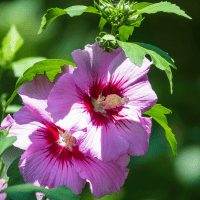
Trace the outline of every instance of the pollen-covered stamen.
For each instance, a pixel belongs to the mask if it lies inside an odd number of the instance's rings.
[[[60,140],[56,142],[62,146],[65,146],[68,150],[72,151],[72,146],[75,146],[76,144],[76,139],[73,135],[72,137],[70,133],[71,132],[65,131],[60,138]]]
[[[105,109],[112,109],[120,107],[123,105],[127,104],[129,101],[130,100],[126,97],[121,98],[121,97],[115,94],[111,94],[106,97],[102,96],[102,97],[95,101],[96,100],[93,100],[93,104],[95,108],[94,109],[95,112],[101,112],[102,114],[106,114]]]

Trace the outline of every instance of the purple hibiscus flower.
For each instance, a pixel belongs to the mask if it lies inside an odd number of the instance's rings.
[[[75,126],[70,129],[63,129],[53,122],[49,114],[45,109],[47,106],[47,98],[54,84],[50,81],[46,75],[37,75],[33,81],[25,83],[20,87],[19,92],[25,106],[14,114],[14,120],[11,120],[11,116],[9,115],[5,118],[2,124],[5,128],[11,126],[8,136],[17,136],[17,140],[14,144],[15,146],[25,150],[21,157],[19,164],[20,173],[21,173],[26,183],[32,183],[37,186],[39,185],[45,187],[52,188],[64,185],[72,189],[75,194],[81,193],[82,189],[85,185],[86,181],[90,183],[90,187],[92,192],[95,197],[99,198],[107,194],[118,193],[126,178],[129,170],[126,167],[129,161],[129,155],[123,155],[117,160],[115,162],[105,163],[98,159],[90,156],[84,155],[79,148],[82,142],[76,135],[78,133],[84,134],[84,130],[78,129]]]
[[[157,102],[157,97],[148,80],[147,74],[152,63],[145,57],[141,67],[137,66],[126,57],[124,51],[120,48],[108,53],[103,51],[96,42],[95,44],[86,46],[84,50],[75,50],[72,54],[77,67],[72,74],[64,74],[53,87],[48,98],[48,106],[47,110],[50,112],[53,119],[61,128],[68,129],[72,126],[79,128],[87,128],[86,133],[80,132],[75,133],[76,138],[80,140],[79,148],[84,154],[91,155],[106,162],[115,161],[119,156],[127,153],[133,156],[143,155],[147,152],[151,130],[152,118],[142,117],[142,113],[150,109]]]
[[[0,191],[6,189],[8,185],[7,182],[3,187],[3,185],[5,181],[4,179],[0,179]],[[5,200],[7,196],[7,194],[5,193],[0,193],[0,200]]]

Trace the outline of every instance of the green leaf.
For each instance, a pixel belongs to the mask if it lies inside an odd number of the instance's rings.
[[[107,22],[107,20],[105,18],[101,17],[99,24],[100,31],[103,31],[103,28]]]
[[[19,60],[15,62],[13,62],[13,69],[15,77],[19,77],[22,76],[25,71],[26,70],[35,64],[35,63],[46,59],[45,57],[27,57],[29,58],[24,58]]]
[[[50,8],[52,9],[48,9],[46,14],[43,16],[40,28],[38,32],[38,34],[39,34],[48,27],[50,23],[56,19],[58,17],[62,15],[66,14],[66,11],[62,10],[64,9],[56,8]]]
[[[4,158],[1,158],[0,165],[0,179],[3,177],[4,173],[4,169],[5,163],[3,159]]]
[[[145,114],[149,115],[151,117],[155,120],[163,127],[165,131],[165,135],[171,147],[173,154],[174,157],[176,157],[177,153],[177,143],[174,134],[173,134],[171,129],[168,125],[167,119],[165,115],[166,114],[170,114],[171,112],[172,111],[159,104],[156,104],[148,111],[143,114]]]
[[[20,184],[25,184],[24,180],[19,170],[19,163],[21,156],[18,157],[18,158],[13,161],[9,167],[7,173],[8,178],[9,176],[8,186],[12,186]]]
[[[131,36],[134,30],[134,26],[126,26],[125,25],[121,26],[118,30],[119,32],[119,36],[120,40],[126,42],[129,38],[130,34]]]
[[[19,78],[15,86],[15,89],[8,101],[3,111],[3,117],[8,106],[12,101],[17,94],[17,92],[20,86],[24,83],[30,81],[32,81],[35,75],[38,74],[44,74],[45,71],[47,75],[51,82],[52,81],[53,83],[56,74],[59,73],[61,73],[61,66],[68,65],[75,67],[75,64],[72,63],[68,61],[55,59],[47,59],[49,60],[44,60],[36,63],[31,67],[27,69],[24,73],[22,77]]]
[[[144,9],[141,9],[134,14],[140,14],[145,13],[150,14],[160,12],[174,13],[181,16],[185,17],[189,19],[193,19],[184,12],[186,11],[181,10],[180,7],[179,8],[176,4],[172,4],[169,2],[158,2],[160,3],[156,3],[143,8]]]
[[[16,136],[8,137],[1,132],[0,133],[0,155],[9,147],[17,140],[17,137]]]
[[[158,68],[165,71],[169,80],[171,93],[173,93],[172,73],[170,66],[171,66],[176,69],[176,66],[174,65],[174,61],[167,53],[156,47],[155,46],[143,43],[129,43],[118,41],[118,43],[122,48],[125,52],[126,56],[130,58],[131,62],[139,66],[141,66],[145,55],[148,54],[150,55],[153,61],[153,64]]]
[[[18,105],[14,104],[13,105],[9,105],[6,110],[6,113],[14,113],[18,111],[19,109],[23,107],[23,106]]]
[[[138,3],[132,6],[131,9],[132,10],[140,10],[148,6],[152,5],[152,3],[146,2],[140,2],[142,3]]]
[[[8,61],[12,60],[15,54],[19,49],[22,46],[23,42],[23,38],[22,38],[14,25],[12,25],[9,31],[6,36],[2,41],[2,51],[4,60]]]
[[[36,193],[34,192],[40,192],[45,194],[48,198],[56,200],[63,200],[61,199],[68,200],[80,200],[79,196],[76,195],[72,193],[72,190],[67,188],[64,185],[57,188],[49,189],[47,189],[43,187],[38,187],[31,184],[21,184],[19,185],[11,186],[1,191],[0,192],[1,193],[7,193],[8,197],[13,199],[14,200],[28,200],[24,198],[24,194],[29,195],[27,194],[32,195]],[[30,199],[32,200],[34,198]]]
[[[81,5],[75,5],[77,6],[72,6],[65,9],[65,10],[70,17],[79,16],[85,12],[96,13],[97,15],[98,11],[96,8],[95,8],[91,6],[89,7]]]
[[[56,19],[58,17],[65,14],[68,14],[70,17],[77,16],[81,15],[83,12],[98,13],[98,10],[95,8],[91,6],[90,7],[79,5],[75,6],[72,6],[65,9],[55,8],[48,9],[46,14],[43,16],[40,28],[38,32],[38,34],[39,34],[48,27],[50,23]]]

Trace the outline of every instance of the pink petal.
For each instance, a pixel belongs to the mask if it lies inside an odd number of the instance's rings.
[[[141,67],[139,67],[130,61],[129,57],[125,59],[125,57],[124,53],[120,53],[115,59],[111,65],[109,70],[112,84],[113,83],[116,84],[122,89],[134,84],[142,80],[146,80],[147,78],[147,74],[149,70],[151,65],[154,62],[150,62],[147,58],[144,58],[143,62]],[[120,62],[123,61],[122,63]]]
[[[100,198],[106,194],[117,193],[120,191],[120,187],[122,187],[127,176],[129,171],[127,168],[119,166],[113,163],[105,163],[97,159],[98,158],[85,157],[84,160],[73,157],[73,161],[76,171],[78,172],[82,179],[87,179],[87,180],[90,184],[90,188],[95,198]]]
[[[127,152],[129,155],[134,156],[138,156],[146,154],[146,153],[148,149],[149,139],[149,131],[143,126],[145,122],[128,120],[128,119],[126,120],[122,120],[118,122],[118,126],[120,130],[119,129],[120,136],[124,138],[129,144],[129,148]]]
[[[53,88],[50,93],[48,100],[48,106],[47,111],[49,111],[50,112],[53,119],[58,125],[65,129],[69,129],[73,126],[71,125],[77,126],[81,126],[78,128],[81,128],[87,126],[87,122],[89,115],[85,112],[84,111],[84,104],[81,103],[82,94],[77,93],[77,87],[71,74],[64,74],[58,81]]]
[[[15,122],[11,127],[9,131],[8,137],[15,136],[17,136],[17,140],[13,143],[13,145],[24,150],[26,150],[29,146],[31,143],[29,137],[33,132],[37,131],[39,127],[44,127],[40,120],[39,120],[25,107],[24,107],[14,114]]]
[[[54,84],[48,78],[46,74],[42,75],[36,75],[32,81],[24,83],[20,88],[18,92],[19,94],[22,98],[23,102],[32,113],[34,115],[39,119],[50,121],[50,117],[49,113],[45,110],[47,106],[47,99],[50,92]]]
[[[72,56],[77,66],[77,68],[74,72],[75,79],[77,84],[83,91],[87,90],[87,88],[91,83],[96,82],[101,82],[105,83],[107,82],[108,70],[109,66],[113,60],[122,50],[123,49],[119,48],[115,50],[108,53],[109,52],[104,52],[103,48],[102,50],[99,46],[97,42],[92,45],[87,45],[84,50],[76,50],[72,52]]]
[[[5,117],[1,124],[0,130],[6,129],[10,127],[15,121],[11,116],[12,115],[8,114],[7,117]]]
[[[74,68],[72,66],[68,65],[63,65],[65,66],[61,66],[61,73],[58,73],[55,77],[54,83],[55,82],[57,82],[62,75],[66,73],[68,73],[73,74]]]
[[[35,141],[25,152],[21,157],[19,165],[20,167],[20,171],[26,183],[33,183],[37,181],[41,186],[51,188],[58,187],[62,185],[65,185],[73,190],[74,194],[80,194],[85,184],[85,180],[82,179],[76,171],[73,165],[70,160],[70,156],[67,149],[63,148],[62,152],[60,153],[61,148],[56,144],[49,145],[45,142],[40,145],[36,145]]]
[[[129,98],[129,103],[127,104],[132,106],[137,110],[142,112],[142,113],[148,110],[154,105],[156,104],[157,100],[157,96],[155,92],[153,90],[148,80],[146,81],[139,82],[133,85],[128,87],[124,90],[124,94],[123,95]]]

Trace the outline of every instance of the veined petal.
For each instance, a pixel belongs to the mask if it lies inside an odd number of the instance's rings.
[[[10,127],[15,121],[11,116],[12,115],[8,114],[7,117],[5,117],[1,124],[0,130],[6,129]]]
[[[124,95],[125,96],[129,98],[129,102],[128,104],[132,106],[137,110],[142,112],[142,113],[147,111],[148,110],[154,105],[156,104],[157,100],[157,96],[155,92],[153,90],[148,80],[140,82],[139,82],[126,88],[123,93]]]
[[[47,99],[50,92],[54,84],[48,78],[46,74],[42,75],[36,75],[32,81],[24,83],[20,88],[18,92],[19,94],[22,98],[23,102],[32,113],[34,115],[38,118],[42,120],[45,120],[50,121],[50,117],[49,113],[45,110],[47,106]]]
[[[149,70],[151,65],[154,62],[150,62],[147,58],[144,58],[143,62],[141,67],[139,67],[130,61],[129,57],[125,59],[124,55],[124,51],[123,53],[119,54],[112,63],[109,70],[110,73],[110,77],[112,84],[115,84],[122,89],[123,89],[140,81],[143,81],[147,79],[147,74]],[[120,61],[120,60],[124,61],[119,65]]]
[[[24,107],[14,114],[15,123],[13,123],[9,131],[8,137],[15,136],[17,136],[17,140],[13,143],[13,145],[24,150],[25,150],[30,146],[31,142],[29,138],[30,135],[34,132],[38,130],[38,128],[43,127],[44,127],[44,124],[41,123],[40,119],[36,118],[27,107]]]
[[[134,156],[138,156],[143,155],[147,152],[148,148],[149,140],[149,130],[148,132],[146,128],[144,128],[145,121],[141,123],[141,121],[139,122],[130,120],[126,119],[128,120],[123,120],[119,121],[117,126],[119,127],[120,131],[120,136],[124,138],[129,144],[129,148],[127,152],[129,155]]]
[[[48,107],[46,110],[51,113],[51,117],[53,118],[54,122],[58,122],[59,120],[63,120],[70,111],[73,104],[81,102],[81,95],[77,93],[77,87],[74,80],[72,74],[68,74],[65,74],[61,77],[60,78],[54,86],[51,91],[48,98]]]
[[[124,183],[129,171],[127,168],[116,165],[113,163],[105,163],[101,161],[96,158],[86,157],[84,157],[84,161],[73,156],[73,160],[74,164],[76,170],[82,178],[87,180],[90,184],[90,188],[95,198],[100,198],[106,194],[117,193],[119,192],[120,188]]]
[[[127,141],[120,135],[121,129],[118,129],[115,123],[110,123],[109,122],[108,127],[103,127],[102,131],[101,142],[102,147],[101,152],[101,157],[100,159],[104,162],[108,162],[117,160],[121,155],[126,154],[129,147],[129,141]]]
[[[25,152],[21,157],[19,165],[20,171],[26,183],[33,183],[38,182],[41,186],[51,188],[58,187],[62,185],[66,185],[66,186],[71,188],[75,194],[80,194],[85,184],[85,181],[79,175],[75,169],[71,160],[71,152],[66,149],[66,148],[61,146],[54,142],[49,142],[47,136],[51,138],[52,134],[50,133],[44,132],[42,136],[39,132],[31,135],[31,140],[35,140],[34,141]]]
[[[99,46],[97,42],[92,45],[87,45],[84,50],[76,50],[72,52],[72,56],[77,66],[77,68],[74,72],[74,76],[77,84],[83,91],[87,90],[88,86],[89,86],[94,82],[98,82],[107,83],[108,77],[107,79],[108,73],[108,69],[110,65],[113,60],[122,50],[123,49],[119,48],[108,53],[109,52],[104,52],[103,48],[102,50]]]

